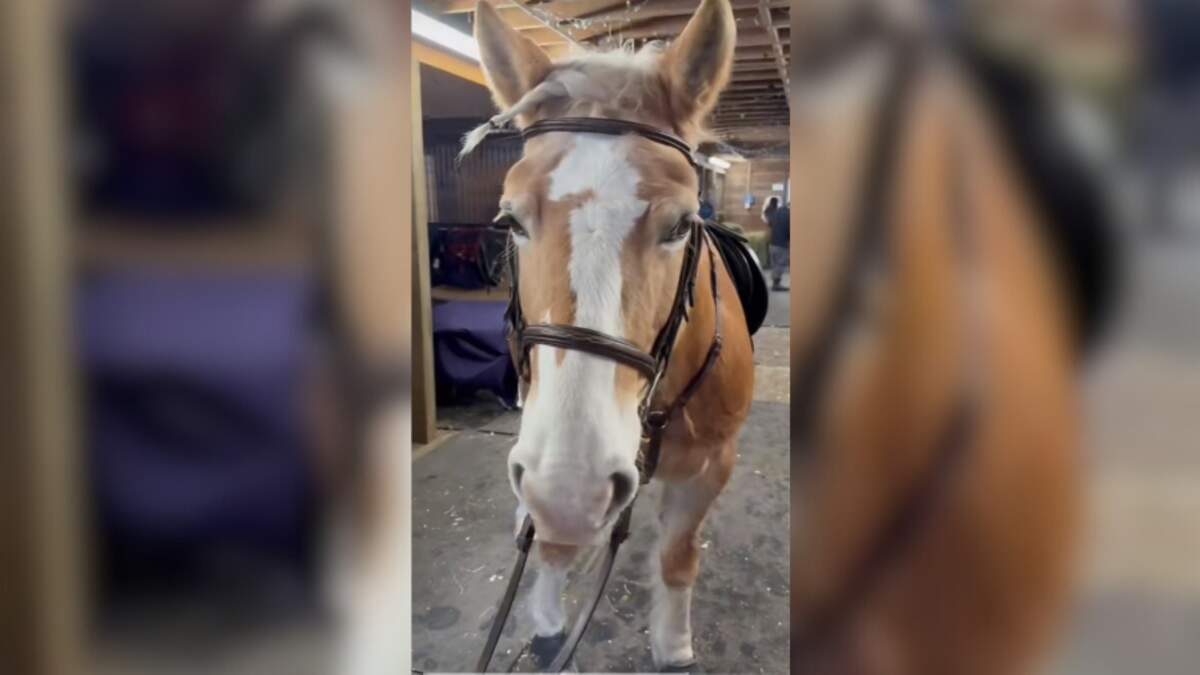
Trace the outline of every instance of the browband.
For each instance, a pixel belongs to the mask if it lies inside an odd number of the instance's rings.
[[[584,133],[594,133],[618,136],[633,133],[644,137],[654,142],[671,147],[681,152],[692,167],[701,168],[694,156],[692,147],[677,136],[642,123],[615,119],[578,117],[544,119],[536,122],[521,131],[521,137],[525,140],[538,135],[555,132]]]

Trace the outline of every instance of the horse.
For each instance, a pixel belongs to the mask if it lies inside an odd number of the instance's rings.
[[[1080,528],[1081,478],[1078,367],[1094,328],[1095,298],[1074,290],[1081,267],[1060,264],[1076,252],[1061,249],[1052,215],[1020,158],[1038,156],[1013,146],[971,65],[933,47],[920,24],[872,26],[872,39],[858,39],[850,56],[821,59],[821,69],[794,83],[792,135],[797,266],[793,267],[793,414],[809,421],[807,434],[794,423],[799,480],[793,501],[792,672],[832,675],[1012,675],[1031,672],[1048,648],[1071,600]],[[808,400],[815,411],[809,417],[796,407]]]
[[[647,472],[639,451],[647,434],[644,411],[674,401],[663,416],[655,479],[662,483],[658,569],[649,636],[655,667],[680,672],[695,664],[689,606],[700,563],[699,530],[712,504],[730,478],[736,455],[735,440],[751,408],[754,372],[751,338],[734,283],[698,219],[698,178],[688,150],[704,137],[703,123],[731,75],[737,26],[728,0],[704,0],[681,34],[670,46],[650,45],[636,51],[586,52],[556,61],[503,21],[487,1],[476,5],[475,33],[484,74],[496,104],[503,112],[464,140],[464,153],[496,128],[510,122],[527,132],[523,154],[506,175],[496,223],[510,231],[515,257],[514,304],[529,324],[514,352],[525,374],[520,429],[508,459],[509,481],[518,500],[517,523],[532,518],[541,568],[530,594],[534,653],[542,663],[564,639],[563,595],[569,566],[583,548],[601,543],[634,499]],[[638,368],[638,355],[658,352],[667,350],[658,370]],[[678,318],[678,333],[657,339]],[[614,123],[619,133],[602,132]]]

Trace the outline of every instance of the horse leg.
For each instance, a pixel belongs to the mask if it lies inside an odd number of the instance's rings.
[[[693,586],[699,571],[698,533],[708,510],[730,476],[735,453],[732,441],[701,473],[684,482],[664,483],[659,512],[661,573],[656,583],[650,630],[652,654],[657,668],[689,665],[695,662],[690,623],[690,606]]]
[[[534,629],[534,634],[531,649],[538,667],[543,668],[550,664],[566,640],[565,630],[566,618],[563,601],[569,566],[578,551],[578,547],[536,542],[537,557],[541,563],[530,594],[529,609]],[[520,530],[526,515],[524,508],[518,507],[516,515],[516,532]]]

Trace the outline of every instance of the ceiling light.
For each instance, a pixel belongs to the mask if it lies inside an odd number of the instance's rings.
[[[455,51],[476,61],[480,60],[478,45],[473,37],[418,11],[412,9],[412,32],[414,36],[422,38],[438,46]]]

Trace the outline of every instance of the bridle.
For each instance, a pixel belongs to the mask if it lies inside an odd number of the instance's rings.
[[[723,342],[720,320],[716,256],[699,217],[692,219],[682,265],[670,313],[647,353],[626,339],[586,328],[565,324],[527,323],[521,307],[515,242],[510,238],[508,255],[511,284],[510,304],[507,314],[511,350],[521,379],[526,387],[531,381],[529,354],[533,346],[540,345],[582,352],[609,359],[638,371],[649,382],[639,402],[639,417],[642,433],[638,459],[640,484],[647,484],[657,468],[663,437],[673,415],[688,402],[710,371],[721,351]],[[677,398],[665,407],[658,399],[658,392],[667,372],[678,334],[695,299],[695,289],[702,245],[710,257],[710,282],[716,311],[713,338],[703,364]],[[690,147],[681,139],[643,124],[621,120],[600,118],[562,118],[545,120],[532,124],[522,132],[523,140],[553,132],[595,133],[613,135],[634,134],[680,151],[693,167],[698,168]]]
[[[507,254],[510,277],[510,301],[507,313],[510,349],[524,389],[531,384],[530,350],[537,345],[581,352],[615,362],[638,372],[646,381],[638,408],[641,432],[637,463],[640,485],[648,484],[658,466],[663,438],[672,421],[699,389],[718,359],[723,343],[721,322],[717,256],[703,221],[697,217],[691,219],[680,273],[669,315],[647,352],[625,338],[574,325],[527,322],[520,301],[518,258],[514,235],[510,235]],[[695,301],[695,290],[703,248],[709,256],[709,279],[714,306],[714,334],[703,363],[674,399],[664,404],[659,391],[668,372],[679,333]],[[693,168],[699,168],[690,145],[676,136],[641,123],[609,118],[557,118],[535,122],[521,132],[522,139],[558,132],[615,135],[635,135],[681,152]],[[546,672],[559,672],[566,667],[595,610],[610,575],[618,549],[628,536],[635,498],[623,510],[615,522],[597,589]],[[511,607],[535,533],[532,518],[527,515],[517,536],[518,558],[477,666],[477,673],[486,671]]]

